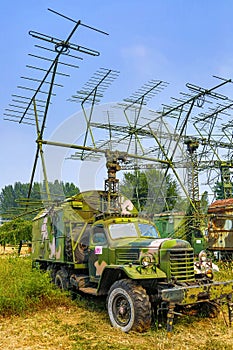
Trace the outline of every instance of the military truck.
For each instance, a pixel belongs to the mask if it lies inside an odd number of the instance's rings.
[[[193,249],[188,242],[178,239],[161,238],[153,222],[139,216],[131,201],[118,193],[109,195],[109,191],[102,191],[95,190],[80,193],[60,203],[45,209],[35,217],[33,227],[32,254],[34,267],[38,265],[41,269],[50,271],[54,283],[60,288],[100,296],[106,296],[108,313],[112,325],[127,333],[131,330],[142,332],[150,327],[153,317],[167,312],[167,330],[171,331],[175,312],[184,313],[191,309],[203,309],[209,306],[212,313],[221,303],[225,301],[231,311],[231,299],[233,288],[233,281],[221,282],[213,282],[211,265],[207,265],[207,269],[195,269]]]

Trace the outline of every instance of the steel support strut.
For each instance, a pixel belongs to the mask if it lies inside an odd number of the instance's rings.
[[[167,320],[167,328],[168,336],[170,336],[172,331],[173,326],[174,316],[175,303],[169,303],[168,307]]]
[[[233,316],[233,303],[230,301],[228,301],[227,304],[228,308],[228,312],[229,326],[233,325],[232,324]]]

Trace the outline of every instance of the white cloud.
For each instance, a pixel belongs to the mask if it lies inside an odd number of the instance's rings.
[[[122,56],[127,59],[128,58],[147,58],[149,55],[149,51],[147,47],[141,44],[137,44],[130,47],[124,48],[122,48],[121,53],[122,51]]]
[[[136,70],[138,74],[144,77],[149,77],[149,78],[163,74],[163,72],[167,70],[167,65],[168,67],[169,62],[165,55],[162,52],[154,50],[153,49],[142,44],[136,44],[131,46],[122,48],[121,51],[121,55],[126,65],[130,67],[129,69]]]

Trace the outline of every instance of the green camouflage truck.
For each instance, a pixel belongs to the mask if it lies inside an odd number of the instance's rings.
[[[132,330],[142,332],[149,328],[153,319],[165,314],[167,318],[167,330],[171,332],[174,315],[200,309],[209,309],[211,313],[215,312],[224,301],[228,306],[231,321],[232,307],[231,300],[233,288],[233,281],[217,282],[212,279],[211,263],[204,269],[195,267],[193,249],[187,241],[179,239],[160,238],[155,226],[151,221],[139,216],[136,209],[128,199],[119,194],[109,196],[109,192],[96,190],[80,193],[65,201],[44,210],[35,217],[33,227],[32,253],[33,265],[50,272],[54,283],[62,289],[91,294],[97,296],[106,296],[108,312],[111,324],[125,332]]]

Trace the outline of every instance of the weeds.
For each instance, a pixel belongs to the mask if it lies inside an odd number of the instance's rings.
[[[218,263],[219,271],[220,272],[215,272],[215,280],[224,281],[229,280],[233,280],[233,266],[232,261],[222,261]]]
[[[64,303],[64,294],[62,295],[61,291],[54,288],[54,287],[50,282],[49,275],[31,267],[31,258],[20,258],[16,256],[7,257],[1,258],[0,263],[0,314],[4,316],[11,315],[20,315],[26,312],[40,308],[41,306],[46,307],[47,305]]]
[[[62,349],[71,350],[138,350],[156,349],[161,350],[216,350],[232,350],[233,327],[226,327],[222,312],[215,318],[201,318],[192,316],[176,317],[171,337],[168,337],[165,326],[161,328],[154,325],[144,334],[133,332],[126,334],[110,326],[105,304],[105,299],[78,295],[75,301],[73,301],[53,286],[47,273],[43,273],[37,269],[32,270],[30,258],[2,257],[0,261],[0,348],[8,350],[23,349],[31,350],[35,349],[54,350]],[[227,280],[232,279],[232,266],[220,266],[220,272],[216,279]]]

